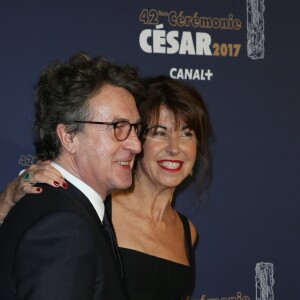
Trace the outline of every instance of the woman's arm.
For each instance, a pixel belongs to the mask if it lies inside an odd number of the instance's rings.
[[[33,186],[36,183],[46,183],[55,187],[60,187],[67,188],[67,185],[59,171],[58,171],[50,165],[50,161],[46,161],[44,162],[38,162],[38,164],[33,164],[20,175],[7,185],[4,190],[0,194],[0,224],[1,224],[12,207],[24,196],[29,193],[38,193],[42,192],[42,188]]]
[[[14,204],[10,199],[13,199],[12,194],[16,188],[17,180],[16,178],[15,180],[8,184],[5,188],[0,194],[0,223],[1,225],[3,221],[10,210],[11,208]]]

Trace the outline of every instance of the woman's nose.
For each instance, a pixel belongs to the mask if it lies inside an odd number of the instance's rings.
[[[166,151],[171,154],[174,155],[176,155],[180,150],[180,145],[178,136],[172,135],[171,137],[170,135],[167,141]]]

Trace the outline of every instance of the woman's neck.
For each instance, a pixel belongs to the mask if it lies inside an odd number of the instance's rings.
[[[131,210],[144,217],[149,218],[153,221],[154,224],[160,224],[164,218],[165,215],[169,213],[172,209],[171,205],[172,203],[172,199],[175,188],[163,187],[155,186],[149,182],[145,182],[142,176],[135,176],[134,181],[134,186],[130,190],[124,191],[117,191],[112,193],[112,197],[113,201],[118,201],[122,206],[126,206],[126,208]]]

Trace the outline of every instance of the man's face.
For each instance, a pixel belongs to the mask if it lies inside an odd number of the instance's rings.
[[[133,127],[127,139],[123,141],[119,141],[115,138],[113,126],[109,125],[89,124],[85,124],[84,131],[76,135],[74,138],[76,149],[73,159],[78,173],[78,177],[94,189],[104,198],[113,190],[118,189],[127,189],[132,183],[132,176],[131,171],[133,166],[135,154],[141,152],[141,145]],[[139,122],[140,118],[134,98],[126,89],[110,85],[105,85],[98,94],[89,100],[90,118],[83,121],[112,122],[123,120],[133,123]]]

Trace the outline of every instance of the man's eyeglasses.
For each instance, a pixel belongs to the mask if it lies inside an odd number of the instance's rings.
[[[113,126],[114,130],[114,134],[115,138],[119,141],[123,141],[127,139],[131,132],[133,126],[138,137],[140,137],[140,136],[142,129],[142,123],[131,123],[127,121],[123,120],[122,121],[108,122],[85,121],[75,121],[75,123],[82,123],[93,124],[106,125]]]

